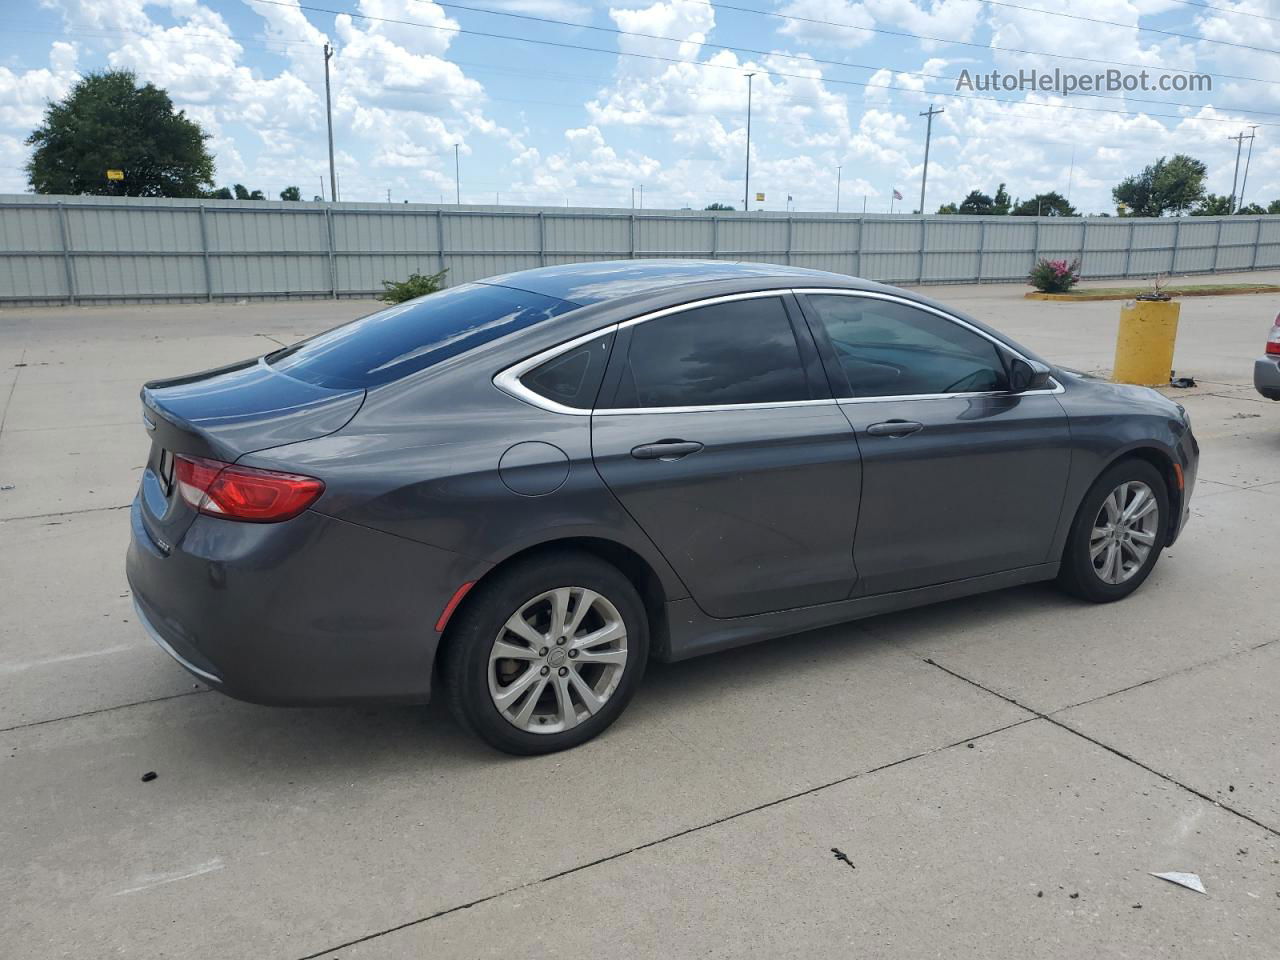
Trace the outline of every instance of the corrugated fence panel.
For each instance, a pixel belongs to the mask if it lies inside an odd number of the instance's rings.
[[[339,204],[0,195],[0,303],[309,296],[367,296],[381,291],[383,282],[447,268],[449,284],[540,266],[629,257],[711,257],[791,264],[893,282],[1023,281],[1037,257],[1081,261],[1084,277],[1132,277],[1280,266],[1280,216],[1164,219],[867,216],[854,214],[674,211],[405,204]]]

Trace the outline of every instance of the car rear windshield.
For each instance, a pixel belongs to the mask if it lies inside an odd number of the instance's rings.
[[[577,304],[512,288],[470,282],[363,317],[269,356],[268,361],[277,371],[316,385],[340,388],[369,388],[392,382],[505,335],[578,308]]]

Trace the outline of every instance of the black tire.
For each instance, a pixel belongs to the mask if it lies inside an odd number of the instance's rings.
[[[1059,585],[1070,594],[1095,603],[1111,602],[1125,598],[1135,591],[1149,575],[1167,541],[1170,505],[1166,481],[1159,471],[1145,460],[1130,458],[1112,465],[1099,476],[1084,498],[1073,521],[1063,553],[1058,579]],[[1099,573],[1090,554],[1090,537],[1105,500],[1122,484],[1129,481],[1138,481],[1150,488],[1157,505],[1158,517],[1155,523],[1155,539],[1143,563],[1122,583],[1108,583]]]
[[[447,700],[452,713],[462,726],[503,752],[520,755],[544,754],[574,747],[600,734],[618,718],[640,684],[648,658],[649,628],[644,605],[633,584],[618,569],[589,553],[567,552],[541,555],[497,572],[474,589],[448,629],[442,654],[442,671]],[[581,587],[595,592],[613,606],[625,627],[626,662],[620,666],[621,678],[611,679],[612,691],[597,712],[582,717],[573,727],[550,733],[530,733],[502,714],[490,693],[490,653],[509,619],[542,594],[564,587]],[[560,705],[554,676],[566,667],[548,668],[547,693],[537,702]],[[542,670],[546,663],[509,660],[512,670]],[[585,700],[580,699],[574,716],[586,710]],[[530,694],[542,688],[531,678]],[[519,639],[504,632],[504,638],[515,643]],[[608,667],[587,667],[604,674]]]

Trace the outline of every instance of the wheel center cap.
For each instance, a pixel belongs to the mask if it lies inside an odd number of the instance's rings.
[[[550,667],[557,668],[563,665],[567,659],[566,651],[561,647],[556,647],[551,650],[547,656],[546,661]]]

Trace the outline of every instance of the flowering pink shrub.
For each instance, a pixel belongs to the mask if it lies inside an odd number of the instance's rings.
[[[1049,293],[1061,293],[1069,291],[1080,278],[1080,260],[1076,259],[1069,263],[1065,260],[1050,260],[1041,258],[1029,273],[1029,283],[1039,291]]]

